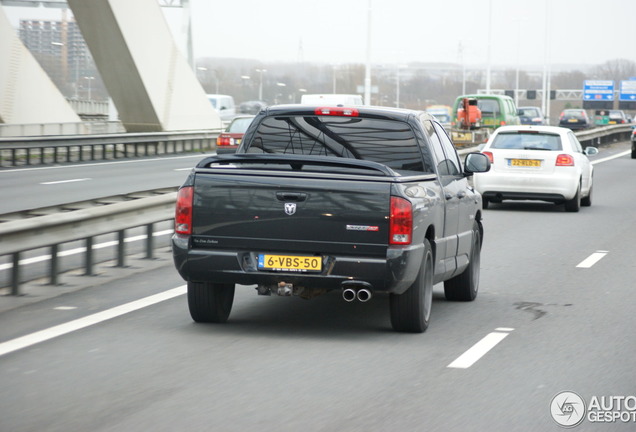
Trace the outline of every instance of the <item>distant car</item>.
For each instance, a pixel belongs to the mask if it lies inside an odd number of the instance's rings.
[[[491,160],[491,171],[475,175],[473,179],[474,186],[482,195],[484,209],[491,203],[499,203],[503,200],[541,200],[565,205],[565,211],[578,212],[581,206],[591,206],[593,185],[593,168],[587,156],[599,153],[596,147],[588,147],[584,150],[573,132],[569,129],[553,126],[507,126],[497,129],[489,139],[482,151]]]
[[[572,130],[580,130],[589,128],[591,126],[591,122],[589,117],[586,111],[582,109],[566,109],[561,112],[559,120],[559,126],[568,128]]]
[[[532,106],[518,107],[518,113],[520,120],[521,124],[526,125],[541,125],[545,124],[544,117],[541,108]]]
[[[217,154],[230,153],[234,153],[240,144],[245,133],[255,116],[253,115],[239,115],[232,120],[224,132],[219,135],[216,142],[217,146]]]
[[[267,102],[254,100],[255,101],[248,101],[244,102],[239,105],[239,114],[257,114],[264,108],[268,106]]]
[[[234,100],[232,96],[219,94],[207,94],[206,96],[214,108],[218,113],[222,121],[227,122],[233,119],[236,115],[236,109]]]
[[[621,110],[610,110],[609,113],[609,119],[608,124],[622,124],[629,123],[629,121],[627,115]]]

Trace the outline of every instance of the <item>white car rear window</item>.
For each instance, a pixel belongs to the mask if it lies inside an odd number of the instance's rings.
[[[513,133],[499,133],[494,139],[490,147],[493,149],[506,149],[529,150],[539,150],[558,151],[562,150],[562,145],[560,135],[538,133],[534,132],[530,133],[521,133],[515,132]]]

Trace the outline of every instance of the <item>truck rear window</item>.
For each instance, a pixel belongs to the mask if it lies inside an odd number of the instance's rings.
[[[412,128],[406,122],[381,119],[372,119],[359,117],[313,116],[286,116],[266,117],[259,125],[245,152],[250,153],[298,154],[316,156],[341,157],[373,161],[384,164],[397,171],[403,170],[424,172],[420,149]]]

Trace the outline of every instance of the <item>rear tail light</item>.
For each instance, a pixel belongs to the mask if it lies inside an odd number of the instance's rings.
[[[556,166],[574,166],[574,159],[571,155],[565,154],[561,154],[557,156],[556,161]]]
[[[500,121],[500,126],[505,126],[506,124],[506,122],[504,121]]]
[[[487,156],[490,161],[491,164],[495,163],[494,162],[494,157],[492,152],[486,151],[482,153]]]
[[[391,197],[390,218],[390,223],[389,234],[390,232],[389,244],[394,245],[406,245],[411,244],[412,238],[413,215],[411,203],[407,200],[399,197]]]
[[[234,145],[235,142],[233,138],[229,137],[223,137],[219,136],[218,138],[217,136],[217,146],[230,146]]]
[[[184,234],[188,235],[192,234],[192,218],[193,196],[193,186],[182,187],[178,192],[175,215],[175,232],[179,234]]]
[[[358,109],[353,108],[337,107],[320,107],[315,110],[316,115],[340,116],[351,117],[358,117],[359,113]]]

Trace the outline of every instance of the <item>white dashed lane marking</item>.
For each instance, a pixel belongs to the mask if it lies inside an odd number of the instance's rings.
[[[45,182],[39,183],[42,185],[51,185],[64,184],[77,182],[81,182],[93,180],[90,178],[78,178],[76,179],[72,179],[55,181]]]
[[[514,329],[510,328],[497,328],[495,332],[491,332],[465,352],[459,357],[447,366],[449,368],[454,368],[465,369],[470,367],[485,355],[511,333]]]
[[[597,251],[584,260],[575,267],[580,268],[590,268],[603,258],[610,252],[606,251]]]

